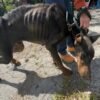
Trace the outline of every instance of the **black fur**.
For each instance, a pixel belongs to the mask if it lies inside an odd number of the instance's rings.
[[[37,43],[44,44],[48,50],[49,50],[54,61],[63,72],[68,75],[72,74],[72,72],[64,67],[62,64],[61,60],[58,55],[58,53],[56,49],[57,44],[68,36],[67,24],[66,17],[66,13],[65,9],[64,9],[60,6],[56,4],[50,4],[52,5],[44,4],[38,4],[34,5],[24,5],[19,7],[4,15],[1,19],[2,22],[0,26],[1,26],[0,35],[0,54],[1,56],[0,63],[5,63],[5,64],[10,62],[13,57],[12,54],[12,49],[15,42],[19,41],[24,40]],[[4,38],[7,37],[6,39]],[[6,27],[6,31],[5,29]]]

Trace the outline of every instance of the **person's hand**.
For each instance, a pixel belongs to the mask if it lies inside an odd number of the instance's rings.
[[[90,19],[87,15],[83,13],[80,17],[80,27],[84,29],[88,29],[88,28],[90,25]]]

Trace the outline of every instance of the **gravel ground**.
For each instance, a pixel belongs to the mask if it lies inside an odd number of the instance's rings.
[[[17,58],[20,62],[21,60],[22,65],[18,67],[16,67],[12,64],[5,65],[1,64],[0,67],[0,76],[2,79],[2,81],[0,83],[0,100],[52,100],[52,96],[57,93],[61,94],[64,93],[72,93],[72,90],[77,90],[79,89],[81,91],[90,91],[94,92],[99,95],[100,93],[100,67],[99,69],[100,63],[100,37],[93,45],[95,49],[95,56],[93,60],[91,65],[92,73],[92,81],[89,87],[83,85],[83,82],[81,85],[81,82],[78,76],[73,76],[69,79],[68,79],[63,76],[61,71],[54,65],[49,53],[45,48],[45,47],[40,45],[28,43],[29,42],[24,42],[25,46],[25,48],[23,52],[14,54],[15,58]],[[100,27],[99,29],[100,21],[100,10],[93,10],[95,11],[91,11],[93,18],[90,28],[91,31],[96,34],[100,34]],[[71,66],[74,67],[73,63]]]

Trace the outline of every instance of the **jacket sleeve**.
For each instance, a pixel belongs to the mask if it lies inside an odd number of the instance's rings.
[[[83,13],[86,14],[91,20],[91,16],[90,12],[89,12],[87,7],[86,6],[85,0],[73,0],[74,2],[74,7],[77,11],[78,10],[77,18],[81,19],[80,18],[80,17]]]
[[[77,11],[78,10],[83,7],[86,7],[85,0],[73,0],[74,2],[74,7]]]

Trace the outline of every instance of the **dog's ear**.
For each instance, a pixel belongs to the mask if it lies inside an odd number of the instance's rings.
[[[75,44],[76,45],[81,43],[83,37],[79,34],[78,33],[75,37],[74,45]]]
[[[97,36],[88,36],[90,39],[93,44],[100,36],[100,35],[95,35]]]
[[[91,31],[87,34],[93,44],[100,36],[100,34],[96,32]]]

